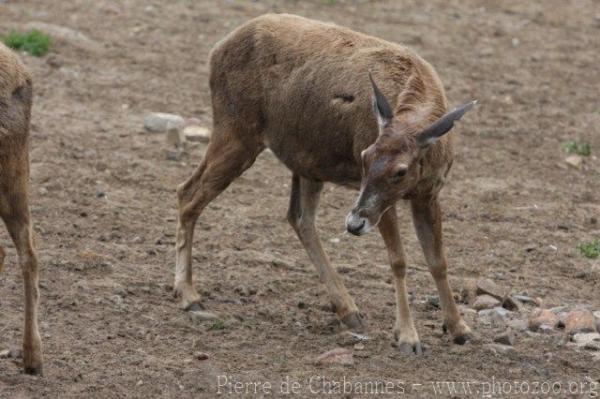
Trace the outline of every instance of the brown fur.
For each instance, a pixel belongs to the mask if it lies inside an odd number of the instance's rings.
[[[26,372],[33,374],[42,373],[42,350],[37,321],[37,311],[39,295],[38,284],[38,269],[37,258],[33,243],[30,216],[28,205],[29,166],[28,153],[29,127],[32,100],[32,83],[30,75],[15,55],[0,43],[0,216],[3,220],[16,247],[24,279],[25,303],[25,313],[23,351],[24,367]],[[0,260],[4,259],[4,251],[0,248]]]
[[[294,174],[288,218],[318,269],[321,280],[326,286],[340,319],[353,328],[360,324],[358,309],[322,249],[314,227],[314,215],[323,181],[359,188],[365,184],[362,152],[369,147],[375,160],[388,160],[382,168],[386,179],[401,159],[418,173],[411,173],[411,183],[401,194],[401,198],[418,198],[421,202],[437,204],[437,193],[452,161],[451,137],[447,135],[442,137],[426,151],[418,151],[415,142],[418,132],[445,114],[447,106],[442,84],[432,67],[412,51],[402,46],[336,26],[295,16],[270,14],[251,20],[235,30],[216,45],[210,55],[210,85],[212,97],[214,130],[205,158],[190,179],[178,188],[179,210],[175,288],[185,308],[192,308],[201,299],[193,286],[191,266],[191,248],[195,223],[203,208],[252,164],[259,153],[267,146]],[[395,191],[376,217],[383,218],[381,230],[387,245],[396,276],[404,276],[404,262],[394,214],[388,208],[398,199]],[[381,133],[373,113],[371,85],[368,78],[369,70],[394,109],[394,120]],[[442,297],[446,321],[455,337],[468,333],[453,303]],[[408,333],[398,339],[401,344],[418,344],[414,328],[398,325]],[[401,311],[398,324],[408,323],[405,309]],[[405,295],[402,281],[398,286],[398,297]],[[399,309],[407,308],[405,299],[399,298]],[[436,242],[436,250],[441,248],[441,241]],[[389,182],[379,189],[388,189]],[[435,259],[443,257],[436,251]]]

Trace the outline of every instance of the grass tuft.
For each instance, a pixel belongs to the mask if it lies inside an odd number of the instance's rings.
[[[583,243],[577,246],[577,249],[586,257],[590,259],[595,259],[599,257],[600,255],[600,240],[597,240],[589,242]]]
[[[220,320],[215,320],[214,322],[209,329],[210,330],[221,330],[225,329],[225,325],[224,321]]]
[[[591,155],[591,148],[590,144],[586,143],[582,143],[574,141],[569,141],[563,144],[563,148],[567,153],[572,154],[576,154],[582,156],[587,156]]]
[[[1,39],[7,46],[15,50],[24,51],[34,56],[40,57],[48,53],[50,48],[51,40],[49,36],[37,30],[31,30],[31,31],[24,33],[13,31]]]

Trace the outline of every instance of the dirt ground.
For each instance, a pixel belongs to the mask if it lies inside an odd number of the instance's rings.
[[[594,397],[593,384],[600,382],[600,362],[587,353],[560,344],[560,335],[519,334],[513,353],[495,353],[487,347],[497,332],[468,313],[466,319],[480,338],[461,348],[441,332],[441,313],[427,299],[436,294],[404,204],[397,205],[410,268],[408,279],[414,319],[427,353],[419,357],[404,357],[391,345],[394,316],[393,287],[384,244],[376,232],[359,238],[344,234],[344,219],[357,193],[328,184],[321,202],[318,223],[324,246],[367,320],[369,339],[362,350],[354,350],[354,366],[314,366],[315,356],[341,345],[353,349],[354,341],[337,322],[311,263],[285,218],[292,174],[271,155],[263,153],[254,166],[207,208],[197,224],[193,264],[205,306],[223,317],[223,323],[191,321],[172,297],[176,206],[174,188],[195,169],[206,145],[188,145],[180,161],[167,160],[164,135],[144,133],[141,120],[148,112],[170,112],[211,122],[206,60],[211,46],[241,22],[267,12],[288,12],[333,22],[412,47],[435,66],[444,83],[452,106],[476,97],[481,103],[456,130],[456,157],[449,181],[441,194],[445,217],[444,231],[452,284],[457,293],[467,277],[488,277],[511,290],[542,298],[545,306],[585,304],[600,310],[598,262],[584,258],[575,247],[600,235],[600,161],[595,155],[600,147],[600,67],[600,4],[596,0],[508,1],[461,0],[311,1],[168,1],[0,0],[0,35],[36,20],[76,29],[102,45],[90,50],[57,39],[48,55],[41,58],[22,55],[35,78],[31,157],[33,214],[42,269],[40,318],[45,354],[44,378],[22,375],[18,360],[0,359],[0,398],[213,398],[226,380],[271,383],[272,390],[250,388],[251,396],[283,397],[280,382],[298,382],[295,397],[340,397],[323,382],[392,382],[395,387],[387,396],[425,397],[545,397],[532,392],[535,382],[563,383],[559,397]],[[0,349],[20,347],[22,327],[22,283],[13,246],[3,228],[0,239],[8,254],[0,285]],[[591,143],[593,152],[580,170],[566,166],[562,143],[575,139]],[[529,395],[517,390],[486,392],[486,382],[525,381],[532,385]],[[472,392],[435,392],[435,381],[476,382]],[[222,396],[243,397],[231,385],[221,387]],[[210,354],[207,361],[193,358],[197,350]],[[571,381],[582,387],[567,392]],[[362,396],[356,389],[346,397]]]

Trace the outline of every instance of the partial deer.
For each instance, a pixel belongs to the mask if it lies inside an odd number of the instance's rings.
[[[340,320],[350,328],[360,328],[363,317],[323,250],[315,228],[315,214],[324,181],[360,189],[357,203],[346,219],[347,231],[360,236],[377,225],[386,245],[395,281],[397,308],[394,340],[403,353],[421,354],[422,348],[410,314],[405,278],[406,263],[397,224],[395,204],[400,199],[409,200],[418,237],[439,292],[445,330],[450,331],[456,343],[463,344],[471,335],[457,308],[447,278],[447,264],[442,241],[441,213],[438,195],[452,163],[452,138],[446,134],[473,103],[469,103],[448,114],[443,87],[434,69],[416,54],[405,47],[334,25],[285,14],[269,15],[253,19],[235,30],[216,45],[210,53],[210,83],[213,113],[213,133],[204,158],[192,176],[178,188],[179,218],[176,245],[175,293],[181,297],[183,309],[193,310],[201,308],[199,295],[194,287],[191,263],[194,226],[203,209],[251,165],[267,146],[293,173],[288,219],[315,266]]]
[[[33,241],[31,221],[28,205],[29,163],[28,147],[30,118],[32,102],[32,80],[24,66],[10,50],[0,43],[0,214],[15,245],[24,280],[25,307],[23,349],[23,364],[25,372],[31,374],[42,374],[42,347],[37,318],[39,294],[38,283],[38,263]],[[4,251],[0,246],[0,272],[2,268],[5,255]]]

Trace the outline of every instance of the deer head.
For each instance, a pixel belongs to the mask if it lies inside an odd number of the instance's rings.
[[[377,120],[379,129],[379,135],[376,141],[361,153],[362,167],[361,189],[355,206],[346,218],[346,226],[348,231],[355,235],[363,235],[378,224],[382,214],[414,189],[421,177],[421,160],[431,146],[441,137],[452,129],[454,122],[458,120],[475,105],[476,101],[469,102],[444,115],[421,131],[415,132],[410,124],[396,120],[392,112],[390,105],[369,74],[373,92],[373,111]]]

